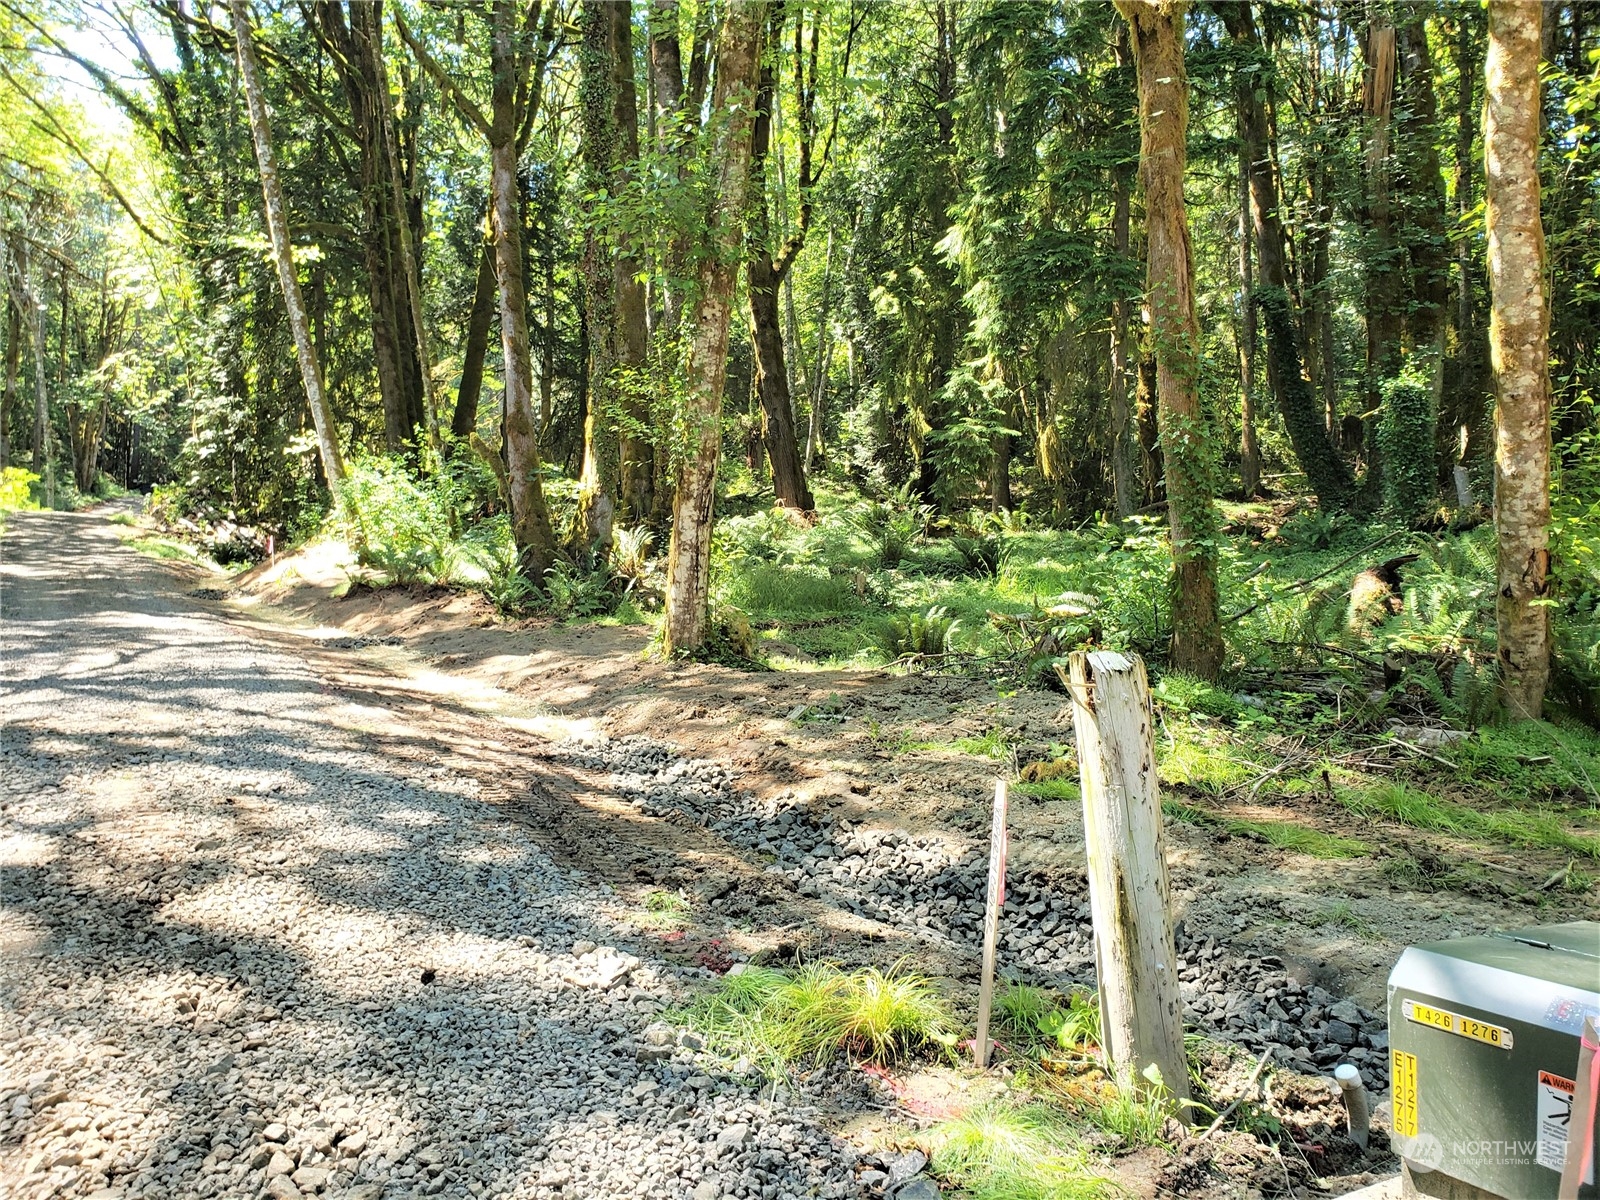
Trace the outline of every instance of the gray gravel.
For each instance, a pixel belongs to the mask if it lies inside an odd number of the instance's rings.
[[[760,801],[740,788],[735,771],[712,761],[681,757],[667,744],[640,736],[614,739],[602,735],[559,743],[550,756],[590,770],[608,770],[611,788],[648,816],[681,813],[747,853],[771,860],[767,871],[799,892],[895,927],[913,939],[969,956],[980,943],[983,901],[987,884],[987,847],[943,835],[870,828],[792,803]],[[1180,928],[1177,934],[1180,984],[1187,1019],[1194,1027],[1259,1053],[1271,1046],[1277,1062],[1309,1074],[1328,1073],[1341,1062],[1357,1064],[1370,1088],[1381,1094],[1389,1084],[1385,1018],[1316,985],[1295,980],[1283,961]],[[1093,934],[1087,880],[1082,874],[1034,872],[1017,873],[1008,879],[997,967],[1003,975],[1031,984],[1094,986]],[[752,901],[747,893],[731,892],[710,902],[729,916],[739,916]]]
[[[385,720],[374,699],[332,691],[303,660],[226,622],[155,565],[122,548],[99,516],[18,515],[0,546],[0,861],[4,890],[0,922],[0,1192],[12,1197],[427,1196],[845,1197],[861,1194],[855,1153],[820,1128],[803,1092],[769,1103],[755,1082],[717,1072],[656,1022],[704,978],[646,958],[594,915],[608,888],[560,867],[478,795],[478,780],[378,754],[362,734]]]

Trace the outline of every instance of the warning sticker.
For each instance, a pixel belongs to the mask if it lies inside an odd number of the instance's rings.
[[[1576,1086],[1574,1081],[1541,1069],[1538,1073],[1538,1149],[1536,1159],[1539,1165],[1558,1172],[1563,1169],[1572,1121]],[[1592,1162],[1583,1183],[1593,1183],[1593,1167]]]
[[[1418,1134],[1417,1059],[1415,1055],[1394,1048],[1392,1053],[1393,1129],[1398,1135],[1414,1139]]]

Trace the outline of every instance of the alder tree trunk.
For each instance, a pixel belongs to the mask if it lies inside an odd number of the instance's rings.
[[[1455,461],[1463,465],[1484,459],[1491,441],[1486,389],[1483,377],[1483,343],[1474,290],[1479,264],[1473,239],[1460,236],[1455,239],[1456,291],[1453,318],[1453,374],[1441,407],[1441,420],[1454,438]],[[1457,25],[1454,56],[1459,83],[1456,104],[1456,131],[1453,172],[1456,221],[1464,224],[1477,204],[1474,153],[1481,103],[1476,89],[1483,77],[1477,13],[1463,7],[1454,14]]]
[[[1294,299],[1290,291],[1285,246],[1273,160],[1269,152],[1269,124],[1253,79],[1240,84],[1238,95],[1238,118],[1241,152],[1247,168],[1255,246],[1260,271],[1253,298],[1265,316],[1268,380],[1298,461],[1320,503],[1329,509],[1346,501],[1351,485],[1349,470],[1329,439],[1324,414],[1302,370]],[[1249,2],[1222,4],[1217,6],[1231,37],[1257,62],[1267,62]]]
[[[8,295],[5,301],[7,320],[7,337],[4,364],[4,379],[3,390],[0,394],[0,469],[10,466],[11,436],[10,418],[15,399],[17,378],[20,365],[22,330],[21,314],[14,297]]]
[[[1183,191],[1188,107],[1184,54],[1184,0],[1116,0],[1130,27],[1138,79],[1141,138],[1140,164],[1145,194],[1150,332],[1156,355],[1157,401],[1174,569],[1172,584],[1172,662],[1175,668],[1212,681],[1219,675],[1224,651],[1219,621],[1215,537],[1217,522],[1211,484],[1214,450],[1198,393],[1199,330],[1194,307],[1192,253]]]
[[[765,0],[749,0],[726,6],[717,43],[717,68],[712,100],[713,126],[717,131],[711,151],[716,184],[705,235],[707,251],[699,268],[693,308],[688,317],[689,344],[685,372],[687,442],[676,478],[665,609],[665,649],[668,654],[697,650],[708,638],[710,556],[717,467],[721,444],[721,411],[727,364],[729,326],[750,176],[752,110],[766,5]]]
[[[649,514],[654,451],[643,435],[649,412],[633,392],[624,389],[619,372],[631,379],[647,362],[648,348],[644,292],[638,263],[627,245],[613,247],[598,220],[590,220],[583,258],[584,303],[588,335],[589,402],[585,422],[584,454],[573,548],[582,557],[608,556],[618,506],[626,517],[636,521]],[[585,177],[590,194],[617,194],[625,189],[638,154],[637,97],[633,74],[632,3],[589,0],[582,9],[580,63]]]
[[[480,255],[473,303],[469,316],[463,350],[463,364],[451,425],[451,433],[458,439],[467,439],[475,432],[490,330],[494,318],[496,291],[492,243],[486,242]]]
[[[402,289],[408,302],[408,313],[415,350],[417,377],[423,403],[423,420],[427,443],[436,460],[441,448],[437,399],[432,374],[432,364],[424,319],[419,256],[414,247],[409,210],[394,125],[394,116],[382,46],[382,0],[371,1],[357,6],[362,15],[375,73],[375,99],[381,143],[390,183],[391,218],[397,238]]]
[[[775,258],[768,207],[766,164],[771,142],[772,114],[776,99],[775,70],[771,55],[765,55],[759,70],[754,119],[751,168],[752,226],[746,272],[751,340],[756,369],[756,386],[762,414],[762,433],[771,466],[776,503],[780,506],[810,512],[815,506],[805,478],[793,413],[793,405],[780,316],[779,293],[799,245],[786,245]],[[775,43],[783,25],[781,3],[773,8],[769,31]],[[801,176],[808,173],[809,140],[802,147]],[[803,190],[809,181],[802,177],[799,184]],[[801,139],[808,138],[802,121]],[[798,235],[803,242],[805,231],[803,225]]]
[[[539,584],[556,560],[557,549],[542,486],[540,457],[532,403],[532,382],[518,184],[518,90],[522,82],[517,44],[518,6],[513,0],[494,0],[491,62],[494,77],[490,131],[491,163],[491,230],[499,295],[505,395],[504,444],[513,537],[525,576]]]
[[[1514,717],[1538,719],[1550,671],[1549,564],[1550,382],[1548,372],[1548,311],[1539,182],[1541,5],[1511,0],[1490,0],[1484,119],[1487,255],[1491,293],[1489,341],[1497,404],[1494,515],[1498,541],[1497,638],[1503,700]]]
[[[386,87],[380,88],[381,7],[360,0],[347,3],[320,3],[307,11],[315,17],[314,31],[327,49],[345,94],[350,113],[350,130],[357,149],[357,164],[350,181],[361,202],[362,241],[374,362],[384,420],[385,448],[393,454],[413,444],[415,425],[411,415],[419,405],[413,400],[421,375],[409,346],[410,322],[402,319],[407,285],[401,275],[394,213],[386,180],[388,170],[381,117],[381,107],[387,103]]]
[[[1391,115],[1397,64],[1396,31],[1388,11],[1376,6],[1363,45],[1365,57],[1364,101],[1367,124],[1366,209],[1368,236],[1365,250],[1367,355],[1366,411],[1376,411],[1380,402],[1379,385],[1400,370],[1404,319],[1404,249],[1399,243],[1395,232],[1392,193]]]
[[[336,501],[347,474],[338,443],[333,411],[326,397],[292,254],[286,206],[271,139],[269,119],[252,38],[250,18],[246,0],[229,0],[237,51],[263,193],[266,221],[295,346],[301,375],[316,434],[323,471]]]

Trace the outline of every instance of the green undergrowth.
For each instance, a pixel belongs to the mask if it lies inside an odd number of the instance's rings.
[[[886,972],[873,967],[847,971],[831,963],[816,963],[788,971],[753,966],[725,977],[717,991],[694,1005],[683,1015],[689,1024],[705,1035],[711,1049],[747,1059],[773,1079],[806,1062],[816,1064],[841,1051],[859,1060],[886,1064],[930,1045],[947,1047],[954,1044],[952,1014],[931,980],[898,966]]]
[[[1600,834],[1576,832],[1556,813],[1516,808],[1479,808],[1440,798],[1406,782],[1382,782],[1367,787],[1337,789],[1336,796],[1345,807],[1360,816],[1394,821],[1411,827],[1484,842],[1528,848],[1554,849],[1600,860]]]
[[[1371,855],[1374,847],[1361,840],[1332,834],[1288,820],[1245,819],[1219,813],[1175,799],[1164,799],[1162,806],[1166,816],[1192,824],[1223,829],[1233,835],[1262,841],[1284,850],[1329,860],[1357,858]]]
[[[156,535],[129,538],[125,544],[136,551],[149,557],[167,561],[179,561],[215,567],[213,562],[188,543],[172,538]]]

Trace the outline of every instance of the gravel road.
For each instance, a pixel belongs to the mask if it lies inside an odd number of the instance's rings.
[[[384,705],[330,683],[299,654],[190,596],[169,570],[124,548],[102,514],[16,514],[0,546],[0,1150],[0,1195],[17,1197],[424,1196],[842,1197],[859,1195],[854,1152],[820,1128],[802,1096],[775,1106],[748,1082],[711,1073],[656,1015],[689,995],[693,973],[650,958],[595,915],[607,886],[555,863],[487,797],[494,785],[423,755],[383,754]]]

